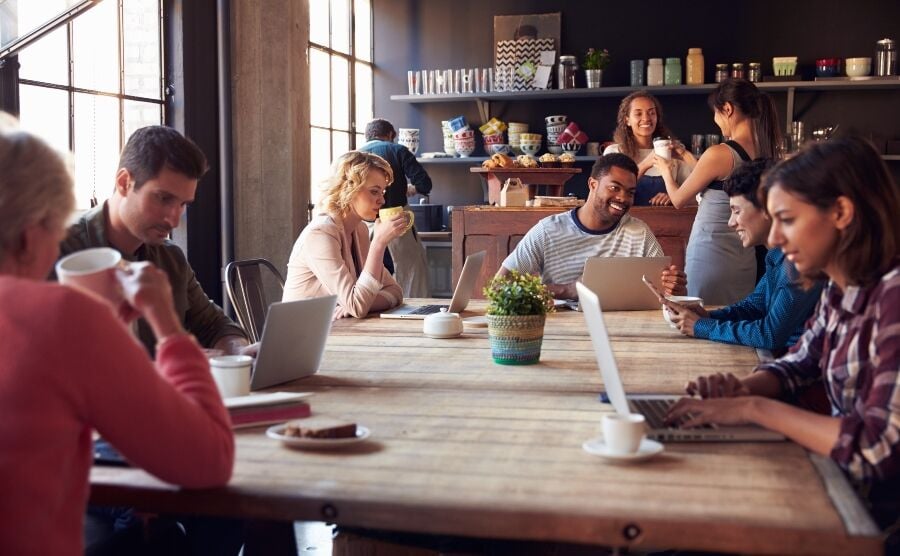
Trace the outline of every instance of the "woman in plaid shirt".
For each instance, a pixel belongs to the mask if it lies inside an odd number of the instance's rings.
[[[674,421],[690,412],[693,416],[685,426],[713,423],[734,425],[751,423],[775,430],[816,453],[830,456],[846,471],[872,503],[874,516],[883,527],[900,517],[900,253],[900,193],[879,154],[865,139],[847,138],[816,144],[777,166],[767,175],[761,192],[773,221],[768,243],[781,248],[806,281],[821,278],[829,280],[801,339],[783,358],[759,366],[753,374],[743,379],[721,374],[698,378],[687,385],[687,392],[705,399],[684,398],[673,408],[669,418]],[[803,388],[823,380],[832,409],[831,415],[823,415],[800,409],[791,403]]]

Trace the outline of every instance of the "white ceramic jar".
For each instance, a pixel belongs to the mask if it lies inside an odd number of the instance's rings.
[[[433,338],[451,338],[460,336],[463,331],[463,322],[458,313],[450,313],[447,308],[441,308],[440,312],[431,314],[426,316],[423,322],[423,335]]]
[[[647,86],[663,86],[664,82],[664,67],[662,58],[651,58],[648,60],[647,73]]]

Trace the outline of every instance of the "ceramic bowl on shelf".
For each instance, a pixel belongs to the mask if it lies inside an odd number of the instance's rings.
[[[582,145],[581,143],[572,141],[574,142],[567,142],[560,145],[563,152],[567,152],[572,154],[576,154],[580,149]]]
[[[872,59],[867,57],[862,57],[858,58],[847,58],[845,61],[845,71],[847,76],[856,77],[867,76],[870,72]]]
[[[540,151],[541,145],[540,143],[521,143],[519,148],[523,154],[530,155],[534,155]]]
[[[564,150],[562,146],[558,145],[550,144],[547,148],[549,152],[555,155],[559,155],[563,153],[563,149]]]
[[[510,148],[508,144],[490,144],[490,154],[510,154]]]
[[[840,73],[840,58],[824,58],[816,60],[816,77],[837,77]]]
[[[790,57],[773,57],[773,72],[775,76],[793,76],[796,71],[797,61],[798,59],[795,55]]]

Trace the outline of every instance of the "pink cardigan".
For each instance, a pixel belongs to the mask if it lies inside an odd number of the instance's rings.
[[[301,233],[294,245],[289,261],[286,282],[282,301],[288,301],[333,295],[338,297],[334,318],[351,317],[361,318],[366,316],[379,296],[386,300],[388,307],[398,306],[403,300],[402,289],[382,264],[380,276],[375,277],[363,270],[357,278],[351,253],[351,244],[345,240],[342,218],[336,216],[321,214],[315,217]],[[368,228],[361,221],[354,232],[357,260],[364,267],[369,249]]]
[[[156,365],[105,303],[57,284],[0,276],[0,482],[0,554],[83,554],[83,517],[88,497],[88,475],[92,462],[92,428],[96,430],[128,459],[163,480],[192,488],[217,487],[229,482],[234,458],[234,440],[229,420],[208,369],[208,361],[191,335],[175,336],[159,345]]]

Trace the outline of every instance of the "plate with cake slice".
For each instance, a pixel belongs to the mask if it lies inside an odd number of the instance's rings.
[[[317,449],[334,448],[365,441],[371,434],[370,430],[349,420],[321,415],[310,416],[270,427],[266,432],[268,437],[279,440],[287,446],[305,449]]]

